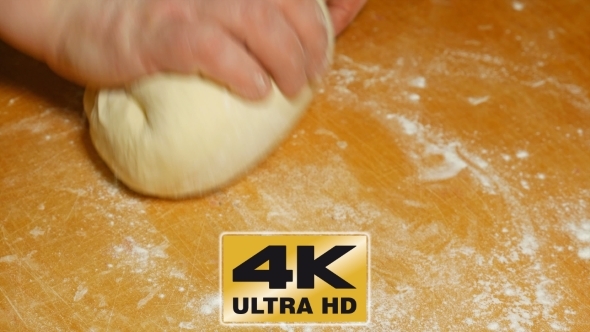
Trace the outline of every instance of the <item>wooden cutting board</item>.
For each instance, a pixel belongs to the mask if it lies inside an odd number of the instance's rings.
[[[335,63],[312,107],[287,141],[275,153],[238,183],[205,197],[173,202],[138,196],[119,183],[93,150],[81,104],[83,89],[54,76],[46,67],[1,44],[0,58],[0,331],[143,331],[226,330],[219,322],[219,237],[222,232],[237,231],[261,232],[326,231],[367,232],[371,237],[371,324],[358,330],[399,331],[585,331],[590,329],[590,44],[590,1],[373,0],[338,41]],[[308,330],[284,325],[274,330]],[[341,329],[337,327],[312,327],[314,331]]]

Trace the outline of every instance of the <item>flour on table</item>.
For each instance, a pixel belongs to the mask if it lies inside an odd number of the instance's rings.
[[[18,260],[18,259],[17,255],[5,255],[7,256],[0,257],[0,263],[6,263],[4,264],[12,263]]]
[[[372,234],[372,259],[389,268],[371,270],[371,324],[357,329],[364,331],[424,330],[441,331],[526,331],[550,328],[557,331],[575,330],[577,323],[586,321],[583,310],[571,303],[571,295],[560,286],[566,281],[559,264],[560,257],[574,257],[584,264],[590,261],[590,191],[565,188],[563,193],[537,202],[527,197],[527,190],[556,180],[552,170],[528,170],[528,160],[544,152],[529,149],[525,141],[518,151],[498,146],[484,150],[425,115],[426,100],[434,99],[437,79],[444,77],[469,79],[482,84],[484,88],[457,97],[460,103],[475,110],[495,104],[497,97],[484,90],[487,84],[511,84],[547,96],[558,96],[567,106],[579,111],[590,111],[590,96],[584,84],[546,75],[540,68],[552,60],[542,53],[528,65],[518,65],[489,49],[473,50],[486,44],[472,40],[458,48],[444,48],[431,59],[423,59],[411,53],[396,55],[388,66],[362,62],[342,54],[337,57],[322,96],[337,112],[356,112],[385,128],[411,169],[393,193],[402,192],[391,201],[411,210],[437,216],[436,205],[421,195],[431,190],[442,195],[462,195],[467,202],[473,195],[503,206],[475,211],[471,220],[435,220],[414,229],[411,218],[403,219],[395,208],[385,209],[364,198],[372,191],[348,167],[344,157],[360,143],[345,139],[324,128],[313,128],[311,132],[298,132],[293,135],[293,143],[303,142],[308,134],[318,135],[330,145],[316,151],[318,161],[303,165],[284,163],[256,171],[247,178],[256,189],[256,197],[246,197],[237,185],[224,193],[242,226],[258,230],[308,231],[315,228],[318,219],[330,221],[330,231],[366,231]],[[130,195],[114,178],[97,174],[86,179],[87,186],[81,188],[66,175],[94,166],[86,157],[71,163],[66,171],[59,165],[73,156],[70,150],[46,152],[39,148],[39,155],[30,161],[36,167],[29,180],[10,177],[0,180],[12,188],[25,188],[28,180],[40,182],[57,177],[64,179],[54,192],[70,211],[62,219],[51,215],[53,206],[26,199],[21,203],[37,216],[52,224],[51,228],[40,219],[33,220],[22,236],[34,229],[39,241],[51,234],[57,242],[64,237],[86,235],[109,237],[111,245],[97,249],[96,262],[88,262],[76,267],[97,269],[93,279],[81,281],[72,277],[57,284],[42,272],[49,269],[39,257],[43,252],[33,249],[2,253],[0,267],[11,270],[22,269],[36,273],[38,282],[52,285],[55,291],[101,320],[110,321],[114,306],[92,292],[105,284],[117,283],[133,302],[133,310],[147,310],[152,305],[164,309],[159,323],[183,330],[202,330],[218,325],[219,292],[195,285],[185,266],[176,266],[170,242],[148,221],[145,201]],[[36,116],[0,127],[0,136],[14,133],[33,135],[42,145],[52,126],[38,124],[51,119],[61,131],[51,130],[51,143],[70,142],[78,145],[83,122],[72,117],[72,123],[66,126],[54,109],[47,109]],[[500,27],[483,22],[477,26],[477,32],[505,34],[512,41],[522,42],[524,52],[532,52],[536,46]],[[19,310],[29,327],[40,331],[46,326],[34,311]],[[452,193],[453,181],[470,182],[474,193]],[[181,293],[179,314],[174,316],[166,294]],[[465,238],[455,239],[447,225],[465,222]],[[544,238],[544,232],[562,232],[564,243],[554,243]],[[60,233],[60,223],[76,225],[76,234]],[[32,295],[20,293],[17,303],[36,301]],[[587,137],[580,127],[569,130],[571,137]],[[525,2],[509,2],[517,12],[525,9]],[[476,250],[482,240],[487,240],[486,250]],[[467,204],[456,208],[466,211],[477,208]],[[465,65],[476,63],[475,70],[461,70]],[[416,73],[416,62],[428,70]],[[548,38],[559,38],[560,31],[556,29]],[[380,100],[395,101],[395,109]],[[288,325],[280,325],[284,329],[302,330]],[[435,111],[451,113],[454,109],[440,109]],[[209,219],[225,218],[216,214]],[[13,238],[14,245],[23,239]],[[429,190],[416,193],[421,187]],[[425,312],[426,306],[435,310]]]
[[[195,323],[191,321],[192,322],[180,322],[178,327],[181,329],[190,330],[194,330],[198,329],[198,325]]]
[[[9,99],[6,105],[9,106],[9,107],[14,105],[21,97],[14,97]]]
[[[567,296],[559,286],[562,276],[558,268],[546,263],[547,249],[551,244],[545,242],[539,230],[562,227],[546,216],[545,211],[568,214],[562,206],[540,202],[528,209],[524,192],[548,177],[545,173],[529,173],[517,170],[531,156],[528,150],[504,151],[500,148],[489,151],[475,151],[472,144],[447,134],[439,127],[421,122],[421,104],[411,103],[412,88],[424,88],[423,94],[436,87],[420,83],[430,81],[430,75],[463,75],[498,81],[514,79],[510,71],[535,73],[533,68],[511,67],[507,59],[491,54],[449,49],[431,63],[431,70],[416,81],[416,75],[405,69],[407,61],[395,61],[390,68],[360,63],[344,55],[337,56],[334,70],[328,76],[328,83],[334,86],[332,92],[326,91],[326,96],[340,112],[359,112],[376,120],[391,132],[392,137],[416,170],[411,180],[442,185],[449,181],[473,181],[483,194],[506,202],[506,211],[490,212],[492,217],[502,216],[510,221],[506,226],[485,230],[493,234],[494,242],[487,253],[478,252],[468,246],[450,241],[440,252],[433,254],[421,253],[412,249],[411,242],[421,238],[415,233],[411,236],[404,227],[405,222],[386,212],[373,207],[376,217],[366,227],[380,224],[383,219],[391,219],[390,225],[395,229],[396,245],[374,247],[373,256],[381,259],[406,257],[415,273],[413,278],[399,281],[393,286],[384,281],[392,272],[372,271],[372,320],[367,330],[388,331],[398,328],[417,329],[426,326],[433,330],[456,330],[467,329],[501,331],[525,331],[539,327],[545,322],[555,330],[570,330],[576,311],[563,302]],[[548,77],[531,81],[517,82],[540,89],[551,88],[563,91],[572,105],[583,108],[587,92]],[[289,223],[302,218],[292,201],[296,193],[282,200],[275,189],[264,192],[269,206],[277,209],[277,215],[294,215]],[[453,306],[454,317],[462,317],[459,323],[444,320],[448,313],[435,311],[426,315],[419,311],[431,297],[433,292],[446,295],[442,307]],[[590,240],[584,243],[586,236],[581,222],[569,227],[568,231],[577,234],[578,247],[556,249],[557,255],[572,250],[582,259],[590,259]],[[483,64],[479,72],[449,72],[448,63],[459,63],[472,60]],[[347,175],[343,165],[329,171],[348,188],[355,188],[354,179]],[[334,210],[334,220],[343,222],[355,219],[346,217],[358,210],[353,206],[342,206]],[[423,236],[444,237],[446,227],[441,223],[433,223],[430,229],[423,229]],[[393,111],[379,101],[381,91],[404,107]],[[474,106],[493,102],[492,95],[467,97],[468,102]],[[428,202],[407,198],[410,207],[428,208]],[[483,25],[478,28],[483,31],[494,30],[492,25]],[[361,105],[353,110],[346,107],[355,103]],[[469,284],[475,272],[477,284]],[[453,296],[457,289],[462,289],[462,294]],[[313,201],[322,201],[322,197],[314,197]]]
[[[87,293],[88,292],[88,288],[86,285],[82,284],[78,286],[73,299],[74,302],[78,302],[78,301],[82,300]]]
[[[425,77],[421,76],[419,76],[410,80],[409,85],[410,83],[410,86],[422,89],[426,88],[426,81]]]
[[[457,142],[446,142],[440,137],[433,136],[427,127],[415,121],[410,120],[403,115],[386,114],[386,119],[391,120],[397,120],[397,125],[401,127],[407,138],[399,138],[406,143],[401,146],[405,148],[409,159],[415,163],[418,174],[418,179],[426,182],[443,181],[454,177],[469,165],[459,155],[457,150],[461,145]],[[387,126],[392,126],[389,121]]]
[[[523,3],[519,1],[513,1],[512,4],[512,8],[516,11],[522,11],[525,7],[524,3]]]
[[[487,102],[490,98],[489,96],[482,96],[480,97],[468,97],[467,99],[470,104],[474,106],[476,106]]]
[[[529,153],[525,150],[519,150],[516,154],[516,158],[521,159],[525,159],[529,157]]]
[[[577,253],[578,257],[583,260],[590,260],[590,219],[585,219],[580,222],[576,224],[571,224],[567,227],[571,233],[575,238],[579,244],[578,246]]]
[[[41,228],[37,226],[28,233],[34,238],[36,238],[45,234],[45,231],[41,229]]]
[[[143,298],[138,301],[137,305],[137,309],[140,309],[153,299],[156,294],[160,291],[161,287],[160,286],[157,286],[147,289],[147,294]]]

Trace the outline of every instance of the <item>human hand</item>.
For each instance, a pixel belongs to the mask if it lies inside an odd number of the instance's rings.
[[[366,4],[367,0],[327,0],[327,3],[330,13],[334,28],[335,34],[338,35],[348,26]]]
[[[150,74],[162,71],[189,73],[199,72],[223,84],[244,97],[255,99],[265,96],[270,90],[270,78],[288,96],[294,96],[307,82],[318,80],[327,69],[326,49],[328,44],[325,23],[316,0],[146,0],[142,1],[128,0],[77,1],[59,0],[4,0],[0,7],[5,14],[0,19],[0,34],[19,48],[44,61],[55,71],[65,77],[84,85],[101,86],[121,85]],[[328,0],[336,29],[340,32],[360,9],[365,0]]]
[[[270,89],[270,76],[286,96],[293,96],[310,80],[318,79],[327,69],[326,47],[328,43],[325,26],[320,9],[315,0],[251,0],[247,1],[225,0],[147,0],[143,1],[110,0],[106,1],[78,1],[67,5],[66,18],[54,38],[53,46],[47,54],[46,61],[57,72],[75,81],[85,84],[102,85],[118,85],[158,71],[169,71],[187,73],[198,71],[220,82],[227,84],[229,88],[246,97],[255,99],[266,95]]]

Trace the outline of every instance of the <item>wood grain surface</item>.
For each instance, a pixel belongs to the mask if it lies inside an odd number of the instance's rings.
[[[226,330],[219,322],[218,235],[228,231],[359,231],[371,234],[371,323],[351,330],[386,331],[590,331],[590,17],[590,2],[583,0],[498,1],[442,0],[371,0],[353,25],[339,38],[334,66],[310,109],[289,139],[270,157],[240,181],[206,197],[177,201],[158,200],[137,195],[120,185],[91,146],[81,104],[83,89],[54,76],[46,67],[0,44],[0,331],[199,331]],[[283,325],[274,330],[342,330],[338,327],[294,327]]]

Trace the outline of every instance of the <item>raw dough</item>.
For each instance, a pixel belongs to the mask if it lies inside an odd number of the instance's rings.
[[[259,102],[247,101],[229,92],[225,88],[199,76],[187,76],[168,74],[159,74],[118,90],[87,90],[84,97],[84,107],[89,121],[91,139],[97,151],[116,176],[130,188],[143,194],[169,198],[176,198],[203,194],[226,184],[253,167],[274,149],[288,134],[311,102],[314,90],[307,85],[296,98],[289,100],[273,85],[273,90],[267,99]],[[329,36],[329,59],[333,51],[333,35],[328,13],[323,0],[318,0],[326,18]]]

